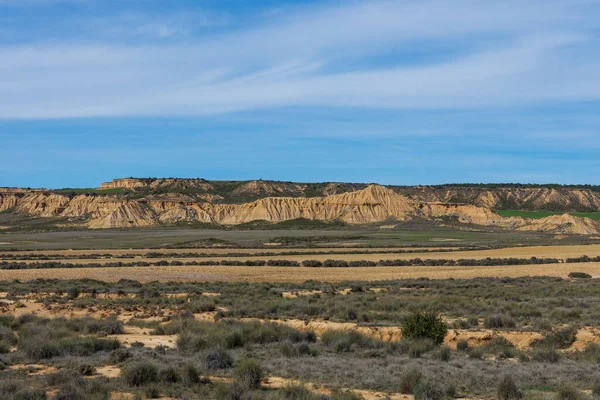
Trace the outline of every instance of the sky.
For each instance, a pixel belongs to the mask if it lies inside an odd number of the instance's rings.
[[[224,180],[263,179],[310,182],[341,181],[406,185],[469,182],[600,184],[600,0],[460,0],[286,1],[264,0],[0,0],[0,186],[43,187],[93,187],[117,177],[199,177]]]

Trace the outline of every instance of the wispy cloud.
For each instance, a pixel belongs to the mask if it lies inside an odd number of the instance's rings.
[[[467,1],[375,1],[297,10],[284,9],[272,16],[261,18],[261,25],[233,25],[225,32],[201,35],[191,31],[190,26],[215,23],[203,15],[190,16],[185,14],[155,20],[133,19],[126,32],[116,31],[109,39],[46,41],[0,47],[0,118],[58,118],[125,115],[200,115],[287,106],[321,106],[387,108],[473,108],[498,105],[600,99],[600,40],[598,36],[600,3],[593,1],[519,1],[487,2]],[[129,40],[133,31],[149,40],[133,43]],[[166,44],[151,39],[181,38]],[[422,60],[414,53],[430,54]]]

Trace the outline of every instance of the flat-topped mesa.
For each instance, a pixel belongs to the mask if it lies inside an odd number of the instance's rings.
[[[106,189],[112,189],[119,188],[132,189],[149,186],[149,183],[148,183],[142,179],[134,178],[119,178],[109,182],[105,182],[100,185],[99,189],[105,190]]]
[[[130,189],[134,190],[139,188],[158,189],[166,188],[175,190],[190,189],[210,190],[212,186],[207,180],[200,178],[117,178],[110,182],[106,182],[101,184],[99,189],[116,189],[114,188]]]

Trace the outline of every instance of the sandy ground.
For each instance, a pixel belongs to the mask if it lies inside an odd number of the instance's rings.
[[[600,263],[572,263],[562,264],[506,266],[438,267],[377,267],[331,268],[278,267],[196,266],[142,267],[33,269],[27,270],[0,270],[0,280],[65,279],[92,279],[110,282],[116,282],[123,278],[137,280],[141,282],[159,281],[163,282],[174,281],[205,281],[214,282],[218,281],[241,282],[303,282],[307,280],[314,280],[328,282],[339,282],[351,280],[374,281],[427,277],[431,279],[465,279],[477,277],[503,277],[550,276],[566,278],[570,272],[576,271],[588,273],[596,278],[600,276]]]

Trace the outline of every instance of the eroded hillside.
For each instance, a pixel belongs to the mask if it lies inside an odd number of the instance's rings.
[[[199,179],[191,180],[162,179],[152,180],[124,179],[101,185],[103,190],[118,188],[127,189],[133,192],[115,194],[63,193],[44,191],[13,190],[0,192],[0,210],[42,218],[62,218],[63,225],[82,225],[92,229],[107,228],[140,227],[192,223],[235,225],[261,221],[274,223],[298,219],[326,221],[339,221],[349,224],[368,224],[389,221],[409,221],[421,219],[442,223],[469,224],[506,229],[531,230],[570,234],[597,234],[600,230],[600,223],[586,218],[577,218],[569,215],[557,216],[536,220],[515,217],[503,218],[478,201],[469,204],[452,202],[450,198],[440,199],[413,195],[409,197],[390,188],[378,185],[370,185],[361,189],[357,186],[342,184],[322,184],[319,189],[332,194],[307,198],[306,193],[316,189],[305,184],[298,184],[262,181],[252,181],[238,185],[232,190],[238,194],[260,196],[257,200],[240,203],[226,203],[227,196],[210,191],[220,184]],[[291,192],[292,196],[282,196]]]

